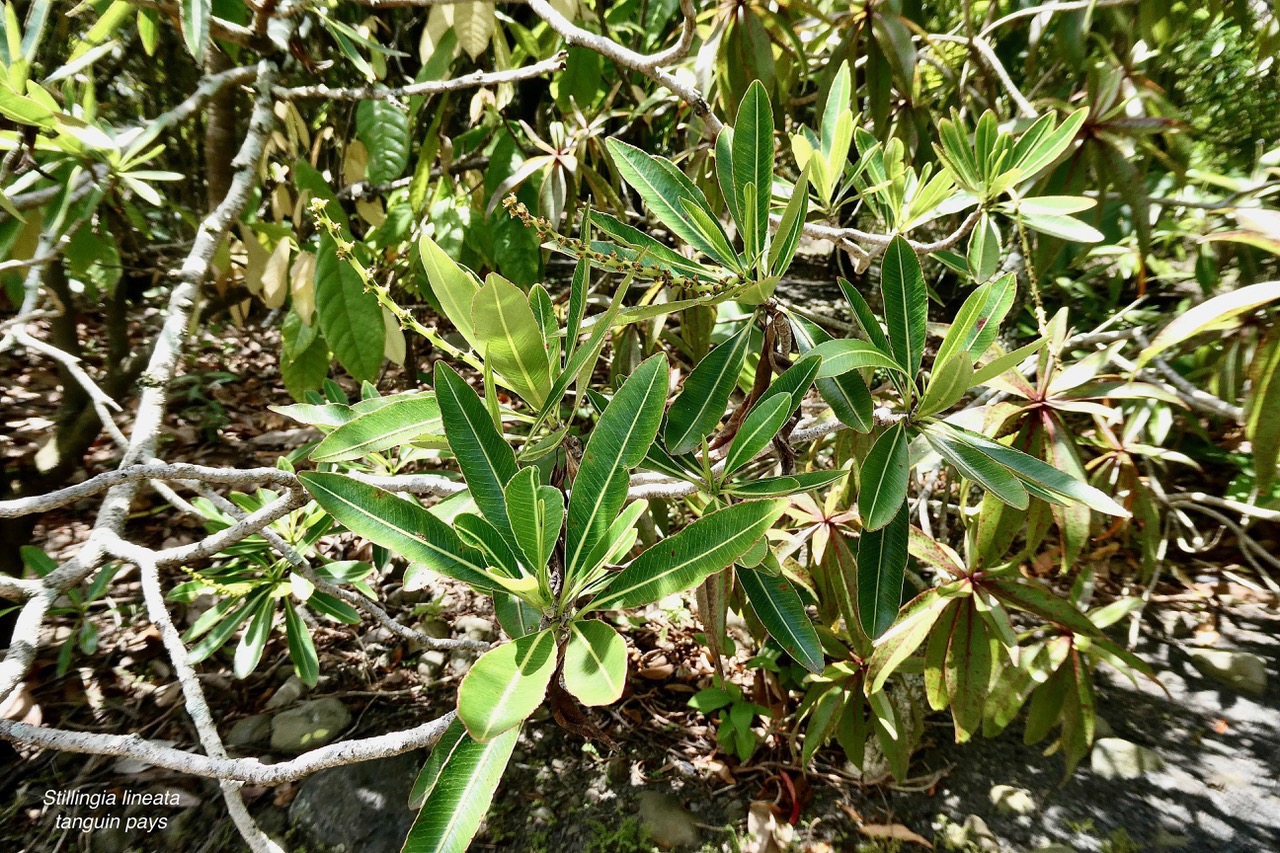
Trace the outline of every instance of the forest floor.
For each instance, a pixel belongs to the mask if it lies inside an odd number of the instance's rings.
[[[1189,566],[1183,580],[1163,583],[1140,622],[1135,651],[1154,666],[1162,684],[1132,683],[1110,671],[1098,674],[1099,739],[1093,754],[1067,779],[1062,757],[1023,743],[1017,724],[998,738],[955,745],[946,715],[928,715],[907,783],[860,776],[834,747],[822,750],[808,770],[798,769],[785,733],[775,733],[747,763],[718,751],[713,722],[687,706],[690,696],[710,683],[712,667],[696,637],[697,623],[681,601],[665,601],[637,619],[630,633],[632,682],[622,703],[592,714],[615,745],[586,741],[538,715],[528,725],[474,851],[626,853],[664,849],[760,853],[934,849],[973,853],[1173,851],[1239,853],[1280,849],[1280,610],[1274,597]],[[15,751],[0,743],[0,849],[50,853],[55,850],[232,851],[243,849],[213,783],[113,758]],[[322,682],[309,692],[292,675],[282,640],[273,641],[257,673],[239,681],[210,661],[204,683],[235,754],[286,757],[291,749],[271,739],[283,720],[331,715],[343,737],[368,736],[424,722],[447,710],[470,658],[415,649],[367,623],[359,631],[319,628]],[[65,675],[57,675],[58,650],[73,628],[70,616],[56,623],[19,699],[0,714],[63,727],[115,732],[130,730],[189,749],[196,742],[155,630],[144,622],[136,579],[123,572],[89,616],[99,631],[96,655],[73,654]],[[275,346],[255,331],[203,338],[185,367],[163,456],[215,465],[266,464],[316,436],[266,408],[287,401],[275,373]],[[396,851],[412,819],[406,796],[424,756],[413,755],[323,772],[297,783],[244,792],[260,823],[296,851]],[[414,595],[386,585],[389,610],[430,630],[488,640],[497,637],[488,604],[457,585],[442,583]],[[102,829],[86,834],[59,828],[59,817],[100,814],[85,806],[49,805],[45,792],[174,791],[178,804],[115,811],[165,821],[149,831]],[[0,397],[0,421],[10,426],[0,452],[17,457],[42,427],[40,401],[52,397],[37,379]],[[203,535],[198,523],[157,503],[136,505],[131,535],[148,545],[179,544]],[[87,530],[92,502],[50,514],[36,530],[36,542],[57,558],[68,557]],[[368,546],[346,535],[325,543],[336,558],[368,559]],[[189,625],[200,609],[174,605],[177,620]],[[1216,670],[1203,651],[1227,653]],[[737,660],[747,660],[749,640],[743,636]]]

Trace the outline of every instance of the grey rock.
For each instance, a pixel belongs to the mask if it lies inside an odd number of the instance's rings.
[[[640,820],[650,839],[661,848],[668,849],[683,846],[692,846],[700,843],[700,836],[696,820],[681,804],[674,796],[666,793],[649,791],[640,793],[638,807]]]
[[[351,714],[337,698],[327,697],[318,700],[308,701],[295,708],[276,715],[271,719],[271,749],[279,751],[297,753],[307,751],[335,740],[351,722]]]
[[[986,853],[998,853],[1002,850],[1000,843],[982,818],[976,815],[968,815],[961,824],[948,822],[941,829],[939,834],[942,845],[939,849],[976,850]]]
[[[1187,650],[1192,663],[1203,675],[1237,691],[1254,696],[1265,695],[1267,685],[1266,661],[1261,657],[1252,653],[1228,650],[1195,648]]]
[[[289,809],[289,820],[315,844],[315,849],[356,853],[395,853],[400,850],[415,815],[408,807],[409,794],[421,764],[421,755],[412,753],[399,756],[320,771],[304,782]]]
[[[1109,737],[1099,739],[1095,742],[1091,756],[1091,767],[1094,773],[1109,780],[1138,778],[1147,773],[1160,771],[1164,766],[1164,761],[1157,753],[1150,749],[1120,738]]]
[[[496,638],[497,634],[493,621],[474,615],[465,615],[458,618],[454,623],[455,632],[462,634],[467,638],[479,641],[490,641]]]
[[[241,747],[267,743],[271,740],[272,724],[271,714],[262,713],[243,718],[234,723],[225,738],[227,745]]]
[[[430,650],[422,653],[417,666],[417,671],[420,676],[429,680],[435,680],[441,676],[449,659],[447,654],[440,650]]]
[[[306,685],[295,675],[291,675],[275,692],[267,702],[265,707],[268,711],[284,707],[297,701],[305,695],[308,689]]]
[[[999,784],[992,787],[989,793],[990,800],[1000,814],[1028,816],[1036,812],[1037,806],[1029,790],[1008,785]]]

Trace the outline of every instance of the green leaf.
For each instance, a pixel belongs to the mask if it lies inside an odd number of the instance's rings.
[[[977,282],[985,283],[994,275],[998,267],[1001,251],[1000,234],[990,216],[984,212],[981,216],[970,237],[967,255],[967,269]]]
[[[767,246],[774,157],[774,126],[772,110],[764,85],[756,79],[750,85],[739,107],[732,137],[732,161],[734,192],[742,218],[738,222],[748,249],[747,253],[749,258],[762,251]],[[746,190],[749,185],[754,187],[754,194],[749,203]]]
[[[374,294],[365,292],[360,275],[349,263],[338,257],[336,243],[326,232],[321,235],[316,268],[316,310],[320,328],[328,345],[344,368],[357,380],[363,381],[375,379],[383,360],[385,327],[381,308]]]
[[[1019,218],[1024,224],[1033,230],[1068,241],[1083,243],[1097,243],[1105,240],[1105,236],[1095,228],[1072,216],[1051,214],[1034,214],[1019,210]]]
[[[416,564],[484,591],[492,590],[496,586],[486,573],[479,553],[464,546],[453,529],[422,507],[370,485],[333,473],[302,472],[297,477],[322,508],[348,529]],[[406,588],[419,588],[411,583],[408,571],[405,582]]]
[[[764,498],[783,497],[804,492],[819,490],[845,477],[847,472],[842,470],[808,472],[786,476],[766,478],[731,484],[724,488],[725,493],[748,498]]]
[[[484,555],[489,566],[497,570],[508,579],[525,579],[527,575],[521,568],[520,560],[515,549],[495,526],[484,517],[473,513],[464,512],[457,515],[452,521],[452,527],[458,534],[463,544],[478,551]],[[512,592],[529,590],[534,585],[528,582],[520,584],[508,584],[499,579],[499,583]]]
[[[853,286],[850,282],[843,278],[838,278],[838,284],[850,305],[855,318],[870,342],[874,347],[883,353],[890,353],[891,349],[885,333],[866,300]]]
[[[990,589],[991,593],[1007,605],[1033,614],[1076,633],[1092,637],[1100,636],[1101,632],[1089,619],[1070,602],[1056,595],[1050,590],[1037,582],[1026,580],[999,580]]]
[[[463,679],[458,692],[458,715],[473,738],[480,741],[488,741],[517,726],[536,710],[542,702],[551,678],[556,669],[556,640],[552,630],[544,630],[501,645],[487,652],[478,659]]]
[[[297,676],[307,686],[314,687],[318,681],[319,665],[317,653],[309,630],[291,602],[285,602],[285,612],[287,643]]]
[[[863,463],[858,501],[859,511],[864,529],[873,531],[882,528],[896,517],[907,496],[910,466],[906,429],[902,423],[892,425],[878,437]]]
[[[733,147],[733,128],[726,125],[721,130],[717,137],[715,151],[715,165],[718,183],[727,208],[735,223],[740,223],[742,219],[742,213],[739,204],[734,182]]]
[[[1012,352],[997,356],[981,366],[976,368],[970,382],[973,387],[984,385],[1012,370],[1024,360],[1039,351],[1046,343],[1046,338],[1040,338]]]
[[[563,673],[565,688],[587,706],[597,706],[611,704],[621,698],[626,684],[627,664],[626,643],[616,630],[604,622],[596,620],[576,620],[571,623],[569,639],[565,649]]]
[[[505,487],[518,470],[513,450],[501,435],[477,394],[454,369],[442,361],[437,363],[434,375],[434,384],[449,445],[456,457],[471,494],[481,512],[503,535],[512,546],[516,546],[507,513],[504,492]]]
[[[270,635],[275,609],[275,599],[266,595],[257,603],[250,622],[237,646],[234,657],[234,673],[237,679],[243,679],[249,676],[257,666],[261,658]]]
[[[541,485],[538,468],[531,467],[520,470],[505,486],[505,500],[515,539],[530,566],[539,571],[548,564],[553,548],[558,540],[565,515],[564,496],[557,488]]]
[[[944,667],[944,676],[956,729],[956,742],[966,742],[980,724],[985,704],[992,665],[990,642],[982,621],[977,614],[972,599],[959,604],[953,625]]]
[[[919,370],[925,345],[927,318],[928,296],[919,262],[914,252],[905,239],[899,236],[894,239],[886,250],[883,261],[881,283],[890,349],[896,360],[909,377],[914,377]]]
[[[1163,351],[1194,336],[1216,328],[1246,312],[1250,312],[1270,302],[1280,299],[1280,281],[1272,281],[1248,286],[1211,298],[1179,315],[1159,332],[1148,347],[1141,352],[1136,363],[1140,369]]]
[[[989,439],[976,433],[948,424],[941,425],[958,439],[967,443],[1007,468],[1028,486],[1039,486],[1048,491],[1084,504],[1099,512],[1122,518],[1130,517],[1130,513],[1103,492],[1040,460],[1027,454]]]
[[[859,432],[865,433],[870,431],[873,424],[874,404],[866,385],[860,374],[853,370],[835,377],[815,378],[815,384],[822,398],[841,422]],[[802,355],[807,355],[813,347],[831,340],[830,336],[814,324],[797,317],[792,317],[793,336]]]
[[[402,103],[389,98],[364,100],[358,104],[356,114],[356,135],[364,144],[369,153],[367,180],[376,185],[387,184],[400,177],[408,163],[409,153],[409,108]]]
[[[722,418],[743,366],[750,339],[751,324],[746,324],[738,333],[709,352],[688,375],[680,393],[671,405],[664,434],[666,448],[673,456],[688,453],[699,446],[703,438],[711,433]]]
[[[444,442],[443,429],[439,406],[433,394],[396,400],[344,423],[328,435],[313,451],[310,458],[317,462],[333,462],[350,460],[411,442],[428,440],[440,446]]]
[[[786,501],[757,501],[737,504],[708,514],[647,550],[613,578],[607,588],[583,610],[624,609],[641,606],[693,587],[709,575],[724,568],[747,552],[778,518],[786,507]]]
[[[1072,113],[1053,131],[1054,116],[1048,113],[1023,134],[1014,148],[1007,165],[1020,171],[1020,180],[1030,179],[1057,160],[1071,144],[1089,114],[1089,108],[1082,108]]]
[[[495,614],[504,631],[513,638],[519,638],[539,630],[542,615],[540,611],[519,597],[503,592],[496,591],[493,593]]]
[[[621,252],[609,243],[593,242],[591,248],[634,260],[643,253],[642,264],[669,269],[696,278],[711,280],[715,278],[710,269],[678,253],[669,247],[637,229],[599,211],[591,211],[590,223],[615,241],[638,251],[632,252]]]
[[[956,440],[941,430],[925,428],[925,436],[931,447],[960,473],[965,478],[980,485],[1005,503],[1020,509],[1027,509],[1029,500],[1027,492],[1018,479],[1002,465],[964,442]]]
[[[851,371],[869,367],[890,370],[898,372],[904,369],[894,358],[877,348],[874,344],[855,339],[833,339],[817,345],[810,349],[807,354],[818,356],[823,360],[816,377],[821,378],[831,378],[841,376]]]
[[[519,736],[519,728],[514,728],[486,743],[478,742],[469,736],[461,722],[455,720],[436,745],[414,788],[413,803],[422,805],[406,839],[402,853],[465,853],[491,803]]]
[[[791,414],[792,396],[785,392],[761,401],[750,410],[733,439],[726,460],[724,476],[728,476],[754,458],[771,442]]]
[[[857,552],[858,608],[861,625],[868,635],[874,639],[884,633],[894,621],[899,609],[908,554],[909,524],[908,505],[904,499],[892,520],[879,530],[864,530],[859,539]]]
[[[866,689],[868,695],[880,691],[901,663],[911,656],[929,634],[937,620],[961,589],[960,584],[949,584],[943,587],[929,589],[914,598],[903,607],[897,621],[876,640],[875,648],[868,662]]]
[[[418,242],[419,254],[431,288],[447,318],[474,350],[481,353],[482,349],[474,328],[472,316],[472,307],[475,294],[482,288],[475,276],[458,264],[428,236],[424,235]]]
[[[482,356],[508,385],[535,408],[540,408],[547,400],[551,387],[550,366],[545,340],[525,294],[513,284],[500,276],[491,274],[482,288],[474,295],[471,309],[473,325]]]
[[[1016,289],[1016,280],[1014,274],[1008,274],[995,281],[984,284],[974,290],[965,301],[939,347],[935,360],[935,370],[961,352],[967,352],[974,363],[982,356],[997,334],[999,325],[1012,305]]]
[[[718,226],[714,241],[708,241],[687,213],[683,203],[686,202],[703,211],[709,218],[714,219],[703,193],[669,161],[649,154],[614,138],[606,140],[606,146],[613,158],[623,179],[637,191],[645,203],[665,226],[682,239],[722,265],[735,270],[739,261],[729,245],[728,238]]]
[[[802,173],[793,190],[792,195],[783,211],[775,239],[769,249],[766,270],[771,275],[782,276],[790,266],[798,248],[808,210],[809,192],[809,170],[805,169]]]
[[[184,42],[190,54],[198,61],[202,60],[210,36],[210,19],[212,15],[212,0],[182,0],[181,16],[182,30]]]
[[[787,579],[781,575],[770,576],[752,569],[743,568],[737,572],[737,576],[756,615],[771,635],[791,657],[815,674],[822,674],[825,662],[820,640],[798,594]]]
[[[660,353],[644,361],[622,385],[600,417],[588,440],[569,500],[565,557],[566,577],[571,585],[579,573],[591,569],[585,563],[597,542],[603,537],[625,503],[629,482],[629,469],[640,464],[656,437],[661,421],[667,386],[667,358]]]

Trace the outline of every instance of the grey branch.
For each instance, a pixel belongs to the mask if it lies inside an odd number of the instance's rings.
[[[332,88],[323,84],[292,88],[278,87],[275,91],[276,96],[284,100],[315,99],[340,100],[381,100],[438,94],[466,89],[500,85],[543,76],[563,69],[567,54],[560,52],[550,59],[519,68],[495,72],[477,72],[459,77],[436,81],[428,81],[400,87],[373,86],[344,88]]]

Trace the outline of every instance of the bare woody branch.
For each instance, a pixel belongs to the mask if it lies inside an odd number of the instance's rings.
[[[335,88],[322,84],[292,88],[280,87],[275,90],[276,96],[284,100],[318,99],[335,100],[380,100],[437,94],[473,88],[492,86],[525,80],[556,72],[564,68],[567,54],[561,51],[550,59],[519,68],[494,72],[477,72],[446,80],[421,82],[401,87],[372,86],[348,88]]]

